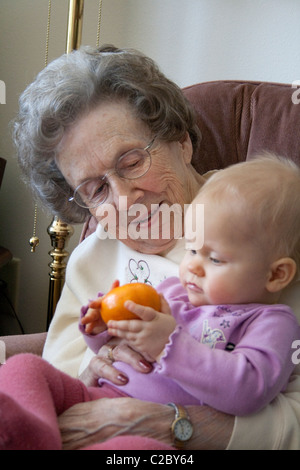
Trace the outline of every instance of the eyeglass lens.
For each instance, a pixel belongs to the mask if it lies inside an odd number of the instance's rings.
[[[121,178],[132,180],[142,177],[149,169],[151,165],[151,157],[149,151],[142,149],[136,149],[128,152],[120,157],[114,170],[103,177],[89,180],[85,182],[76,189],[74,195],[75,202],[82,207],[89,208],[96,207],[107,200],[109,188],[107,182],[107,178],[110,174],[115,173]]]

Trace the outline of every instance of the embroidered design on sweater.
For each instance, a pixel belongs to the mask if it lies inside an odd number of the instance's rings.
[[[150,270],[149,266],[147,262],[143,260],[136,261],[135,259],[131,258],[128,265],[129,266],[129,270],[132,276],[133,276],[130,281],[131,282],[137,282],[146,283],[152,285],[152,284],[149,279],[150,275]]]
[[[219,305],[216,307],[216,311],[214,312],[214,316],[218,317],[222,317],[224,315],[233,313],[232,312],[232,310],[230,306],[224,305]]]
[[[203,326],[201,342],[202,343],[206,345],[212,349],[214,349],[217,343],[222,342],[226,342],[226,339],[224,334],[222,330],[218,329],[211,329],[211,328],[208,324],[208,320],[204,320]]]

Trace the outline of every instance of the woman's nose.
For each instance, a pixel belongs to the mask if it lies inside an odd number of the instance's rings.
[[[134,181],[123,180],[116,175],[110,179],[111,201],[119,212],[123,211],[127,211],[133,205],[141,201],[144,193],[142,190],[135,186]]]

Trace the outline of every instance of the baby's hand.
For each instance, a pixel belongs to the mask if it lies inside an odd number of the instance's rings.
[[[99,297],[99,298],[89,303],[89,308],[86,314],[81,320],[81,324],[85,326],[85,332],[88,334],[97,334],[102,332],[106,329],[106,325],[102,319],[101,314],[101,303],[103,297]],[[112,285],[111,289],[119,286],[119,282],[117,279]]]
[[[176,327],[176,321],[171,314],[170,308],[163,296],[161,294],[161,313],[149,307],[142,306],[130,301],[126,301],[126,308],[137,315],[140,319],[114,321],[110,320],[107,325],[109,334],[123,339],[135,350],[141,353],[145,359],[151,362],[159,361],[164,352],[165,346],[169,341],[169,337]]]
[[[102,319],[101,314],[101,303],[102,297],[94,301],[90,302],[88,310],[86,314],[81,320],[81,324],[85,326],[85,332],[88,334],[96,334],[100,333],[105,330],[106,326]]]

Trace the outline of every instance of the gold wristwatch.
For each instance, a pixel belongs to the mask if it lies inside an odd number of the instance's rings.
[[[175,418],[171,426],[171,429],[175,445],[178,448],[182,448],[187,441],[192,437],[193,431],[193,426],[187,412],[183,406],[174,404],[174,403],[167,404],[175,409]]]

